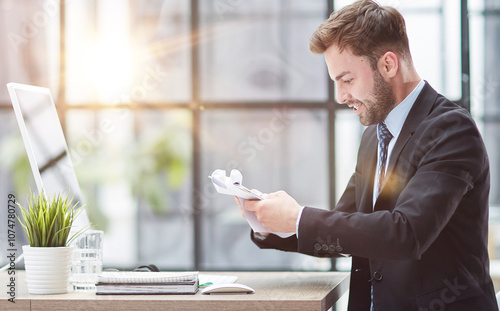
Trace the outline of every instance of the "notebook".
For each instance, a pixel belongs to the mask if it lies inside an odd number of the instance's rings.
[[[104,272],[99,274],[96,286],[96,295],[122,295],[147,294],[151,295],[168,294],[195,294],[198,290],[198,272],[131,272]]]

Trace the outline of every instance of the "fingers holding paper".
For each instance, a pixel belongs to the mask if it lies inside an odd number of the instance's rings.
[[[263,194],[264,200],[244,200],[244,207],[245,209],[254,213],[259,221],[268,229],[273,232],[295,232],[297,219],[299,213],[302,208],[293,198],[283,191],[280,191],[268,194]],[[240,208],[243,213],[243,207],[239,203]]]
[[[245,212],[239,197],[235,196],[234,197],[235,201],[237,204],[240,210],[243,217],[244,218],[246,219]]]
[[[243,218],[246,218],[244,208],[242,204],[242,202],[238,196],[234,196],[235,201],[237,204],[242,214]],[[250,191],[261,196],[264,196],[264,194],[258,190],[254,189],[253,189]],[[241,199],[244,201],[249,201],[251,200],[247,200]]]

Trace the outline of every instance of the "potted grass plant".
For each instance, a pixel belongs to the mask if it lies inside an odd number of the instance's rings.
[[[73,222],[85,207],[73,202],[69,195],[56,194],[50,199],[42,193],[38,195],[31,193],[26,208],[18,203],[21,213],[17,217],[27,237],[30,244],[23,247],[28,292],[32,294],[48,294],[67,293],[71,267],[71,261],[72,247],[69,246],[72,240],[82,233],[84,228],[70,236]]]

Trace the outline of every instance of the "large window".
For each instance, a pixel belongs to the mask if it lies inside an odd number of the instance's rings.
[[[308,38],[330,12],[352,2],[345,0],[181,0],[115,1],[77,0],[61,1],[0,1],[0,56],[6,61],[0,73],[0,82],[14,81],[50,87],[54,95],[92,222],[105,231],[105,267],[131,268],[144,263],[154,263],[163,269],[237,270],[296,269],[316,270],[333,268],[331,260],[269,250],[258,250],[249,239],[249,228],[231,197],[216,194],[207,176],[215,169],[240,169],[246,186],[268,192],[282,189],[293,195],[301,204],[329,209],[336,203],[353,171],[362,127],[353,112],[335,101],[334,85],[329,80],[323,58],[308,51]],[[499,105],[497,67],[498,9],[482,0],[387,1],[379,2],[397,7],[406,19],[412,53],[418,73],[440,92],[465,107],[470,107],[483,133],[490,154],[492,181],[491,204],[500,205]],[[30,184],[29,168],[5,88],[0,87],[0,149],[2,160],[0,198],[13,191],[23,201]],[[337,262],[337,268],[345,268],[348,262]]]
[[[311,259],[303,255],[268,252],[258,253],[249,238],[249,229],[231,197],[217,195],[207,176],[215,169],[240,169],[245,177],[245,184],[268,192],[284,189],[292,193],[304,204],[326,208],[330,206],[329,120],[334,111],[328,107],[328,80],[322,56],[313,56],[308,50],[308,38],[328,13],[327,1],[185,1],[131,1],[127,3],[76,1],[67,4],[64,24],[67,56],[64,103],[69,144],[78,161],[77,169],[82,178],[82,186],[92,200],[93,221],[105,229],[107,241],[113,241],[105,260],[111,266],[132,266],[142,262],[153,262],[162,267],[174,269],[277,269],[330,268],[330,260]]]

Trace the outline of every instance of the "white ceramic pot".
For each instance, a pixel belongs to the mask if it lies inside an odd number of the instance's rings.
[[[71,258],[73,247],[31,247],[27,244],[23,247],[26,276],[29,294],[53,294],[68,293],[69,278],[71,271]]]

